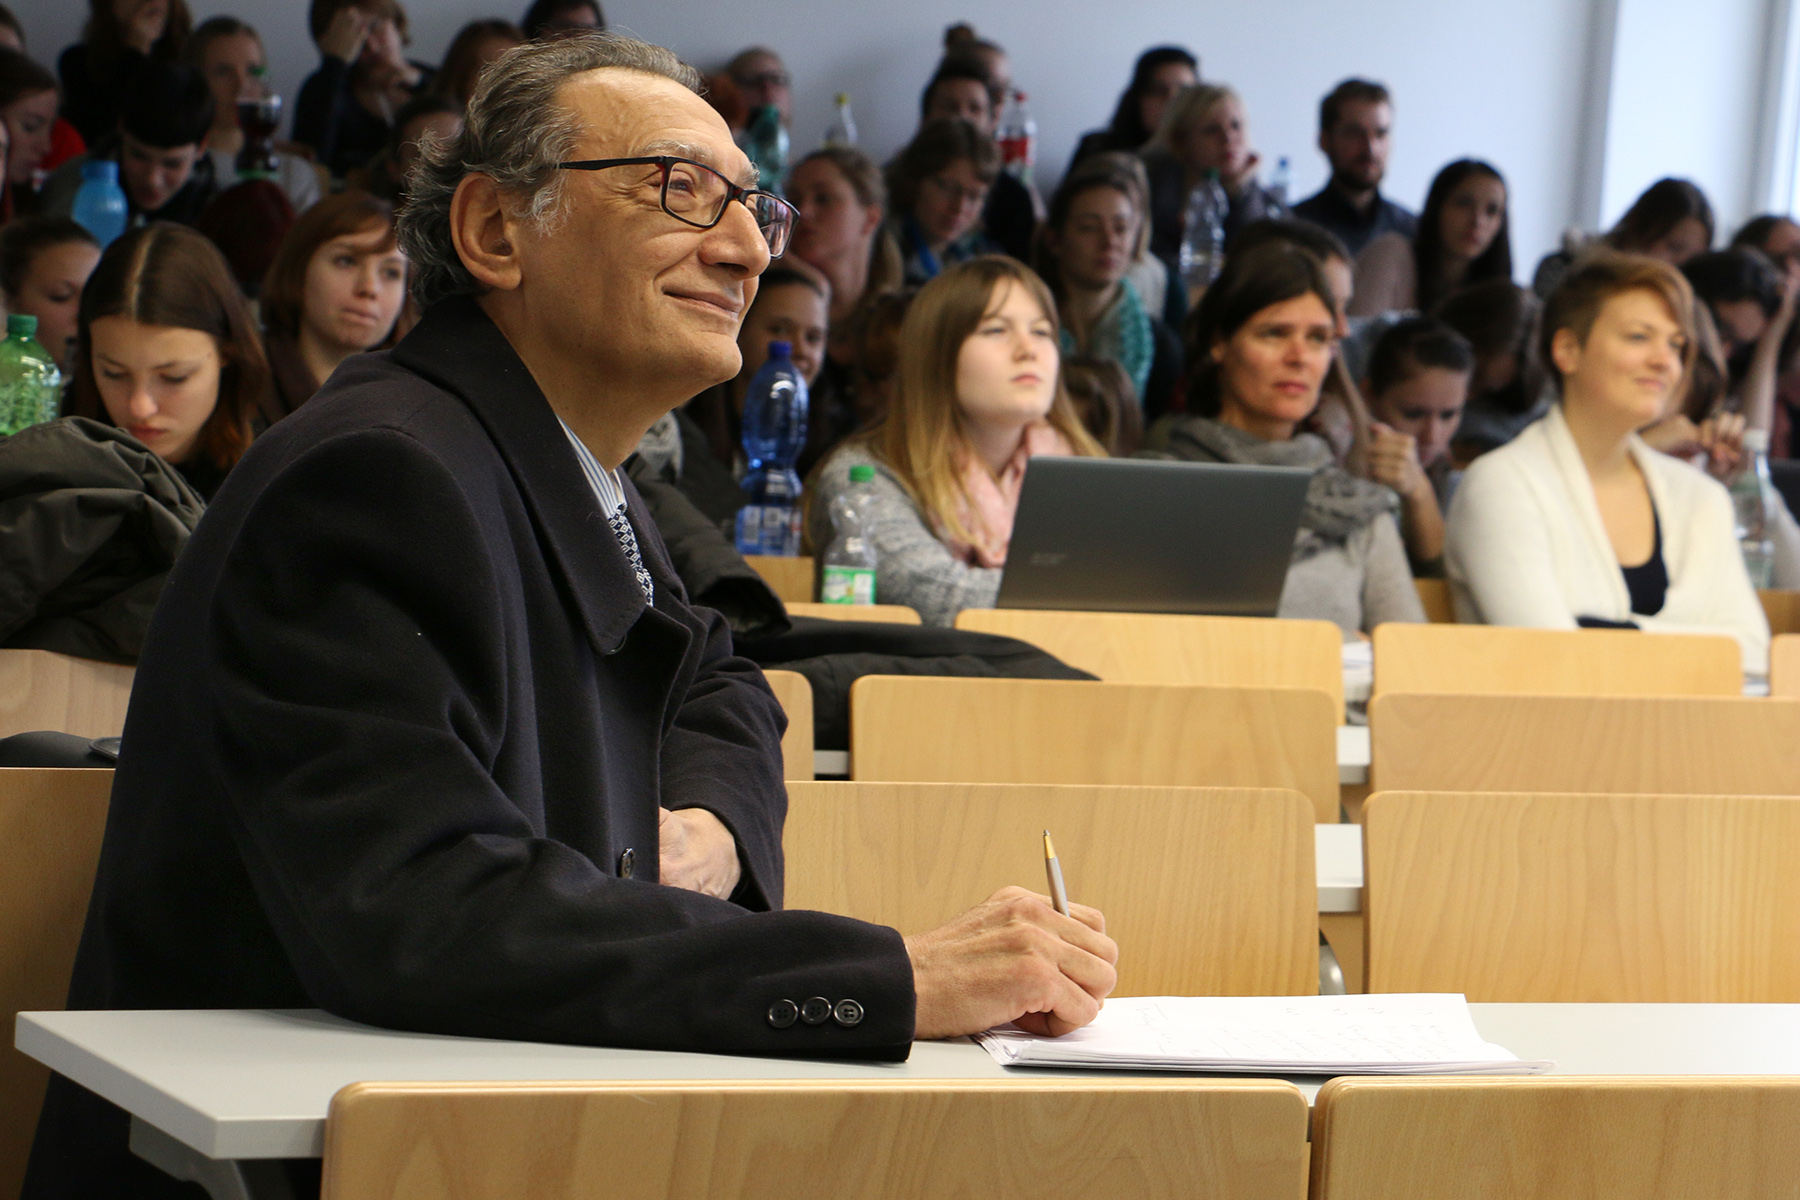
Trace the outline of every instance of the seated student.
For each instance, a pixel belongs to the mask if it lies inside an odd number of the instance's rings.
[[[80,42],[65,48],[57,63],[62,86],[62,114],[90,145],[113,134],[129,105],[122,89],[147,60],[168,64],[180,60],[192,22],[184,0],[89,0],[89,12]]]
[[[995,136],[1005,93],[996,86],[985,62],[967,53],[946,55],[926,87],[921,98],[922,123],[940,119],[963,119],[991,138]],[[981,216],[982,229],[987,238],[1005,252],[1022,261],[1028,261],[1037,222],[1037,204],[1030,186],[1009,172],[1001,171],[993,179]]]
[[[321,65],[302,85],[294,108],[293,139],[310,147],[333,176],[339,178],[368,162],[386,143],[391,127],[391,115],[415,95],[431,88],[433,69],[404,57],[409,22],[399,0],[312,0],[309,12],[310,32],[321,53]]]
[[[21,52],[0,48],[0,136],[5,138],[0,154],[0,222],[35,212],[39,204],[39,186],[45,163],[53,148],[53,132],[57,117],[58,91],[55,77],[48,70]]]
[[[1738,639],[1746,671],[1766,671],[1769,636],[1767,621],[1746,573],[1735,532],[1732,501],[1723,486],[1688,464],[1650,450],[1634,431],[1663,417],[1676,402],[1695,347],[1692,291],[1676,269],[1647,256],[1602,254],[1575,263],[1545,304],[1538,343],[1560,396],[1547,415],[1504,446],[1469,466],[1449,512],[1446,561],[1459,620],[1550,629],[1594,626],[1724,634]]]
[[[890,206],[890,230],[903,254],[903,280],[909,284],[923,284],[945,268],[997,249],[983,233],[979,222],[989,191],[999,173],[999,154],[991,137],[963,119],[940,119],[926,122],[885,170]]]
[[[397,206],[407,198],[407,174],[419,157],[421,142],[428,137],[449,141],[460,131],[463,121],[463,104],[433,90],[416,95],[396,113],[386,145],[365,167],[350,173],[347,184],[352,188],[360,188]]]
[[[1249,146],[1246,109],[1237,93],[1229,86],[1202,84],[1180,92],[1170,103],[1160,126],[1141,154],[1150,182],[1151,251],[1172,266],[1176,265],[1185,231],[1189,195],[1209,171],[1216,171],[1229,205],[1223,230],[1228,244],[1243,226],[1258,219],[1287,216],[1284,204],[1255,179],[1260,157]]]
[[[520,20],[520,28],[526,39],[534,41],[589,30],[605,30],[606,22],[598,0],[534,0]]]
[[[887,196],[880,170],[863,152],[852,147],[825,147],[802,158],[790,172],[785,195],[799,212],[787,254],[822,274],[831,286],[826,370],[839,376],[847,396],[854,389],[843,377],[854,367],[857,329],[875,298],[900,285],[903,271],[899,247],[884,224]]]
[[[1442,301],[1433,315],[1469,341],[1475,362],[1468,398],[1452,444],[1455,461],[1462,465],[1508,442],[1548,410],[1549,400],[1531,344],[1539,307],[1536,296],[1508,280],[1498,279],[1468,286]]]
[[[71,123],[61,115],[60,92],[59,88],[57,114],[53,118],[48,134],[50,148],[40,164],[40,169],[47,172],[84,152],[86,148],[85,141]],[[28,53],[24,28],[20,21],[4,4],[0,4],[0,48],[23,54]]]
[[[1692,181],[1664,177],[1642,192],[1611,230],[1593,242],[1592,250],[1642,254],[1678,267],[1693,256],[1711,248],[1715,231],[1713,211],[1704,193]],[[1536,267],[1531,287],[1540,298],[1547,297],[1580,254],[1591,247],[1585,240],[1566,238],[1564,247],[1545,256]]]
[[[1330,176],[1319,192],[1294,204],[1292,214],[1329,232],[1354,254],[1360,253],[1375,237],[1391,231],[1410,238],[1417,230],[1417,216],[1385,197],[1380,191],[1391,150],[1394,110],[1390,90],[1380,82],[1353,77],[1340,82],[1320,101],[1317,145],[1330,164]]]
[[[1425,620],[1394,515],[1399,503],[1392,490],[1344,471],[1325,439],[1298,429],[1316,406],[1332,361],[1337,317],[1335,294],[1316,257],[1294,245],[1279,242],[1228,255],[1222,272],[1203,295],[1190,327],[1188,413],[1169,430],[1166,449],[1176,458],[1192,461],[1304,467],[1314,471],[1277,616],[1334,621],[1348,641],[1384,622]]]
[[[222,255],[205,237],[182,225],[156,223],[127,233],[108,247],[83,291],[79,313],[75,374],[67,413],[115,424],[177,469],[203,498],[209,500],[252,442],[254,417],[265,403],[268,369],[251,314]]]
[[[1120,152],[1093,156],[1066,177],[1053,197],[1036,258],[1038,271],[1056,298],[1062,320],[1061,349],[1065,355],[1082,354],[1118,362],[1125,371],[1144,421],[1152,421],[1169,409],[1182,372],[1179,338],[1146,306],[1128,272],[1147,247],[1149,234],[1144,176],[1137,158]]]
[[[850,485],[852,467],[873,467],[870,540],[877,554],[877,594],[883,602],[913,607],[927,625],[949,626],[964,609],[995,605],[1027,460],[1033,455],[1104,455],[1102,448],[1082,426],[1061,380],[1056,307],[1049,291],[1030,269],[1007,257],[984,256],[950,269],[918,292],[901,331],[896,398],[880,425],[852,439],[825,460],[809,486],[807,535],[818,548],[831,542],[831,500]]]
[[[1072,354],[1062,360],[1064,383],[1080,422],[1110,456],[1131,456],[1141,448],[1144,430],[1143,414],[1130,380],[1117,360]]]
[[[36,340],[56,358],[67,380],[72,367],[77,327],[77,313],[82,291],[100,258],[99,242],[86,229],[68,218],[26,217],[0,227],[0,296],[6,312],[37,317]]]
[[[706,434],[707,446],[714,459],[731,469],[735,479],[744,471],[740,424],[750,383],[769,358],[770,343],[777,341],[789,342],[794,365],[809,383],[808,438],[796,468],[803,477],[824,453],[855,428],[837,409],[837,396],[818,386],[824,362],[828,328],[829,288],[816,275],[803,269],[778,264],[765,271],[737,335],[742,361],[737,376],[694,397],[683,409]]]
[[[1145,51],[1136,61],[1131,81],[1121,96],[1108,128],[1085,133],[1080,140],[1069,165],[1069,172],[1090,155],[1111,151],[1135,153],[1141,150],[1159,125],[1170,101],[1181,91],[1199,84],[1199,62],[1188,50],[1177,46],[1158,46]]]
[[[195,29],[187,44],[186,61],[205,77],[214,100],[213,119],[206,143],[215,176],[222,188],[238,180],[238,157],[246,139],[239,123],[238,101],[262,98],[268,87],[257,74],[267,68],[266,53],[259,33],[251,26],[229,15],[210,18]],[[304,156],[276,149],[273,154],[277,180],[296,214],[305,211],[321,194],[318,174]]]
[[[125,105],[115,134],[93,144],[87,154],[62,165],[45,184],[41,209],[47,214],[69,216],[82,181],[81,168],[88,161],[105,158],[119,162],[119,182],[126,196],[131,227],[158,220],[194,225],[220,189],[211,158],[206,153],[214,106],[211,92],[201,73],[185,65],[154,61],[143,64],[122,90]]]
[[[1731,244],[1732,248],[1747,248],[1759,251],[1775,263],[1778,269],[1785,272],[1800,262],[1800,225],[1792,217],[1774,214],[1763,214],[1748,220],[1732,237]]]
[[[943,38],[944,58],[961,57],[972,59],[981,66],[989,78],[994,111],[998,112],[1013,89],[1013,77],[1009,56],[998,43],[980,36],[972,24],[958,21],[946,27]]]
[[[397,245],[392,206],[366,193],[344,192],[326,198],[299,219],[280,246],[260,293],[260,307],[264,325],[263,345],[273,379],[264,416],[271,423],[290,414],[307,401],[348,356],[394,345],[406,300],[407,260]]]
[[[1352,316],[1414,311],[1428,312],[1457,288],[1491,279],[1512,279],[1512,265],[1506,184],[1496,169],[1481,161],[1464,159],[1447,165],[1433,180],[1414,236],[1391,232],[1375,237],[1357,258]]]
[[[1442,577],[1444,517],[1460,476],[1450,456],[1451,440],[1459,425],[1474,368],[1474,356],[1466,339],[1441,322],[1429,317],[1412,317],[1387,328],[1375,344],[1363,389],[1377,432],[1390,435],[1373,441],[1368,455],[1367,476],[1393,489],[1401,498],[1401,531],[1415,576]]]
[[[445,53],[442,65],[434,81],[434,89],[461,105],[466,106],[481,70],[507,50],[526,40],[519,28],[502,19],[483,19],[469,22],[455,35]]]
[[[853,356],[852,386],[849,392],[858,430],[877,425],[893,407],[897,389],[901,331],[918,288],[902,287],[873,298],[857,330]]]

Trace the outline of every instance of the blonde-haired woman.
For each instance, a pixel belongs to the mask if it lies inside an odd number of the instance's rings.
[[[1223,228],[1228,241],[1244,224],[1260,219],[1287,216],[1285,204],[1255,180],[1260,159],[1249,143],[1247,112],[1241,98],[1231,87],[1214,84],[1202,84],[1182,90],[1168,105],[1159,128],[1141,153],[1150,184],[1151,252],[1174,267],[1184,232],[1188,196],[1210,170],[1216,171],[1230,204]]]
[[[867,535],[877,554],[877,596],[880,602],[912,606],[928,625],[949,626],[964,608],[991,607],[996,601],[1017,503],[1029,457],[1052,455],[1103,456],[1102,448],[1082,426],[1061,380],[1057,310],[1048,289],[1030,269],[1007,257],[983,256],[947,270],[920,290],[901,329],[898,381],[894,405],[883,422],[842,446],[821,465],[810,488],[808,533],[817,548],[831,541],[831,500],[852,485],[852,470],[870,467],[873,477],[859,485],[873,494]]]

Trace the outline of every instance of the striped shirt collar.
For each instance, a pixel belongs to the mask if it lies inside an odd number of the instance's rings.
[[[588,483],[600,504],[603,513],[609,516],[626,508],[626,502],[615,470],[609,470],[601,466],[591,451],[569,426],[558,415],[558,420],[575,452]]]

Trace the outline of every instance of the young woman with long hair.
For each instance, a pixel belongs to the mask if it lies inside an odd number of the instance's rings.
[[[896,395],[882,423],[846,443],[821,465],[810,488],[808,534],[819,548],[831,541],[831,501],[852,485],[852,470],[868,467],[873,476],[859,486],[873,492],[867,535],[877,554],[877,595],[881,602],[912,606],[927,624],[949,626],[961,609],[994,605],[1028,458],[1043,455],[1104,455],[1103,449],[1083,427],[1061,379],[1057,309],[1048,289],[1029,268],[1007,257],[982,256],[948,270],[920,290],[902,325]]]
[[[1511,280],[1512,264],[1506,183],[1496,168],[1480,160],[1463,159],[1447,165],[1433,178],[1414,238],[1390,232],[1373,239],[1356,260],[1351,316],[1370,316],[1393,312],[1428,312],[1458,288],[1496,279]]]

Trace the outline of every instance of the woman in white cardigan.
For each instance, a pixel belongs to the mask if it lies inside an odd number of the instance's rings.
[[[1692,293],[1675,269],[1647,257],[1609,254],[1578,263],[1544,306],[1540,347],[1559,384],[1561,402],[1512,442],[1480,458],[1468,469],[1452,504],[1446,532],[1446,564],[1459,621],[1544,628],[1633,627],[1655,632],[1716,633],[1737,639],[1746,671],[1766,672],[1770,630],[1739,553],[1732,502],[1724,487],[1692,466],[1650,449],[1635,432],[1671,411],[1694,352]]]

